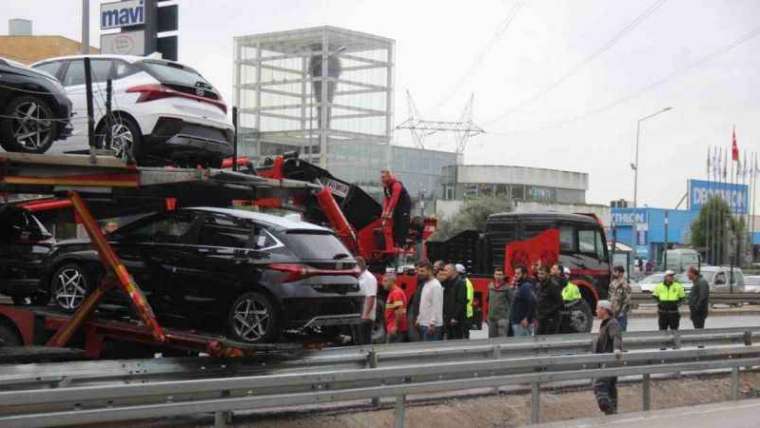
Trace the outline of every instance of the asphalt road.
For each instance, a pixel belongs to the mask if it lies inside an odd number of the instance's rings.
[[[708,317],[705,324],[705,328],[727,328],[731,327],[760,326],[760,315],[742,315],[738,316],[728,315],[722,315],[720,316]],[[648,317],[630,318],[628,321],[628,331],[650,331],[657,330],[658,326],[656,316]],[[470,338],[474,339],[488,338],[488,325],[484,324],[483,330],[471,330]],[[685,330],[689,330],[693,329],[690,319],[686,316],[682,316],[680,325],[680,329]],[[598,331],[599,321],[595,320],[592,332]]]
[[[644,426],[651,428],[685,427],[696,428],[721,427],[742,428],[758,427],[758,415],[760,411],[760,399],[718,403],[646,412],[641,412],[586,419],[570,420],[535,426],[546,428],[584,428],[603,427],[636,428]]]

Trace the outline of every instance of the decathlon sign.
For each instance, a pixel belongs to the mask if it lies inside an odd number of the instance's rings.
[[[145,9],[144,0],[131,0],[126,1],[107,3],[101,4],[100,18],[102,30],[113,29],[130,26],[136,26],[145,24]]]
[[[630,209],[624,208],[622,209],[613,209],[611,214],[612,218],[612,224],[616,226],[631,226],[636,225],[639,229],[647,224],[647,217],[645,209]]]
[[[739,214],[746,214],[747,212],[749,194],[747,185],[715,182],[710,181],[690,179],[688,182],[688,198],[690,210],[699,210],[713,196],[721,197],[729,206],[732,212]]]

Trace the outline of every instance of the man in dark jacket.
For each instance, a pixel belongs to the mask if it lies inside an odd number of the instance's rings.
[[[422,340],[419,329],[415,326],[415,322],[419,313],[421,295],[423,286],[425,281],[420,280],[420,278],[417,278],[417,286],[409,302],[409,307],[407,312],[409,325],[408,333],[408,340],[412,342]]]
[[[708,314],[709,302],[709,286],[707,282],[701,275],[696,266],[690,266],[687,273],[688,277],[692,282],[693,286],[689,295],[688,300],[690,311],[690,317],[695,329],[703,329]]]
[[[466,323],[467,290],[464,278],[458,274],[454,264],[447,264],[444,268],[446,279],[443,285],[444,289],[444,302],[443,313],[444,325],[447,339],[459,339],[464,338],[464,328],[467,328]]]
[[[607,300],[600,300],[596,307],[597,318],[601,321],[598,335],[594,343],[592,353],[621,353],[623,349],[621,331],[619,324],[613,315],[613,311],[611,302]],[[593,386],[598,405],[601,411],[608,415],[617,413],[617,398],[616,377],[609,377],[595,379]]]
[[[523,266],[519,266],[515,268],[515,283],[517,288],[512,306],[510,323],[511,321],[514,337],[527,336],[532,336],[532,326],[535,314],[536,300],[533,283],[527,278],[527,269]]]
[[[536,315],[538,322],[538,335],[553,334],[558,334],[560,317],[560,313],[564,306],[564,302],[562,298],[562,285],[557,277],[550,277],[548,266],[543,265],[538,268],[538,277],[539,283],[538,290]]]

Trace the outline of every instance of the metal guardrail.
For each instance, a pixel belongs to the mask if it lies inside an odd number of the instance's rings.
[[[165,358],[142,360],[82,361],[75,362],[0,366],[0,389],[7,390],[52,387],[56,388],[108,383],[113,384],[177,380],[192,378],[225,377],[271,374],[304,373],[327,370],[377,368],[411,364],[423,360],[432,364],[450,361],[504,359],[525,356],[576,354],[589,353],[594,334],[571,334],[530,337],[405,343],[401,344],[331,348],[314,352],[296,360],[272,361],[267,362],[236,359],[222,360],[207,358]],[[689,330],[674,332],[653,331],[625,333],[624,339],[627,350],[640,350],[696,346],[751,345],[754,337],[760,336],[760,327]]]
[[[730,293],[719,293],[711,292],[709,300],[711,304],[728,304],[732,305],[745,303],[750,304],[760,304],[760,293],[748,293],[744,292]],[[655,303],[655,301],[651,294],[646,292],[632,293],[632,300],[634,304],[640,304]]]
[[[425,360],[410,364],[370,369],[345,369],[300,373],[148,383],[0,392],[0,427],[15,427],[79,425],[88,423],[119,422],[191,414],[214,413],[218,427],[223,425],[230,411],[256,410],[395,397],[397,426],[403,426],[404,404],[407,395],[414,395],[515,385],[530,385],[532,393],[531,421],[539,422],[540,384],[613,376],[643,376],[644,409],[648,409],[651,402],[650,378],[651,374],[725,369],[732,369],[732,399],[738,399],[739,369],[760,365],[760,346],[735,346],[726,348],[631,352],[623,354],[606,354],[531,356],[507,359],[469,360],[431,364]]]

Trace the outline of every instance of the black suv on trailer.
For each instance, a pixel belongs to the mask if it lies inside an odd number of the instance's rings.
[[[359,291],[355,261],[346,248],[330,230],[313,224],[277,216],[236,209],[208,208],[189,208],[147,216],[120,228],[108,235],[108,239],[122,261],[145,293],[160,321],[169,326],[226,332],[233,339],[248,342],[264,342],[276,340],[283,331],[351,324],[359,321],[363,298]],[[46,273],[41,280],[41,286],[50,292],[54,304],[66,310],[75,310],[101,278],[103,269],[97,255],[88,242],[70,242],[60,241],[46,261]],[[125,299],[120,293],[112,293],[108,300]]]

